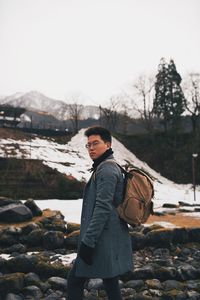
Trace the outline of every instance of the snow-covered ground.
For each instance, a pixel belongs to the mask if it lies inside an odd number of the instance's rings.
[[[0,139],[0,157],[7,157],[28,158],[42,160],[44,164],[56,169],[60,172],[69,175],[71,175],[77,179],[87,181],[91,175],[89,169],[91,168],[92,162],[88,155],[87,150],[85,147],[86,142],[86,138],[84,135],[84,129],[81,129],[77,135],[73,137],[69,143],[64,145],[58,144],[48,139],[36,137],[28,141],[26,140]],[[161,208],[164,203],[172,203],[176,204],[180,201],[186,202],[192,204],[194,203],[194,193],[191,185],[184,185],[176,184],[160,175],[152,169],[144,162],[140,160],[117,140],[114,137],[112,147],[114,151],[114,155],[118,163],[124,166],[129,162],[134,165],[144,169],[150,173],[155,179],[155,195],[154,204],[157,209]],[[80,220],[80,216],[81,200],[66,201],[58,200],[50,200],[46,201],[42,200],[39,205],[42,208],[47,208],[60,209],[66,217],[67,221],[76,221]],[[200,187],[198,186],[196,190],[196,203],[200,204]]]

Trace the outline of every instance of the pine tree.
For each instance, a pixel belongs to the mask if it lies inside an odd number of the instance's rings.
[[[166,64],[165,60],[166,59],[162,58],[159,65],[158,72],[156,76],[155,91],[155,97],[153,107],[154,114],[159,118],[161,118],[165,131],[167,131],[170,125],[177,130],[181,120],[181,116],[184,110],[184,96],[180,84],[182,79],[179,73],[177,72],[175,64],[173,60],[170,60],[169,64]]]

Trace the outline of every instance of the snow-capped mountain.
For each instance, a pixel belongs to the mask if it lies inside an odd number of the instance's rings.
[[[15,107],[17,106],[26,108],[28,110],[41,112],[42,111],[47,112],[52,115],[61,120],[69,119],[70,113],[70,106],[74,104],[66,103],[63,101],[57,100],[50,98],[39,92],[35,91],[30,91],[32,92],[24,93],[16,93],[12,95],[5,97],[0,98],[0,104],[7,104],[11,105]],[[84,106],[81,110],[81,119],[85,119],[90,118],[98,119],[100,114],[99,109],[98,107],[94,106]]]
[[[0,157],[12,157],[42,160],[44,164],[65,174],[70,175],[79,180],[88,180],[91,174],[89,170],[92,163],[84,146],[86,142],[86,138],[84,135],[84,129],[81,129],[77,135],[73,137],[69,143],[65,145],[56,143],[52,141],[43,138],[43,139],[36,137],[30,141],[7,139],[0,139]],[[193,201],[193,191],[191,185],[184,185],[176,184],[169,180],[163,177],[152,169],[144,162],[140,160],[117,140],[114,137],[112,147],[114,151],[114,155],[117,161],[120,165],[125,166],[128,162],[149,172],[155,179],[155,198],[154,203],[157,208],[166,202],[177,203],[181,201],[192,203]],[[197,200],[200,200],[200,190],[197,186]]]

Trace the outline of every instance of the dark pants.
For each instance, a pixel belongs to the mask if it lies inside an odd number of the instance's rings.
[[[83,300],[84,292],[84,285],[87,280],[87,278],[81,277],[76,277],[75,273],[76,271],[76,264],[75,262],[68,276],[67,284],[68,296],[68,300]],[[119,285],[118,277],[113,277],[115,278],[109,278],[103,279],[104,286],[109,300],[122,300],[122,298]]]

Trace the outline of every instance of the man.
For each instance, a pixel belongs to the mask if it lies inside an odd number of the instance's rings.
[[[84,285],[87,279],[92,278],[102,278],[105,288],[109,300],[122,300],[118,280],[118,276],[132,269],[132,252],[130,239],[127,224],[122,220],[119,217],[115,207],[122,201],[123,189],[123,176],[121,170],[114,160],[113,153],[111,146],[111,133],[106,129],[99,126],[91,127],[85,131],[87,142],[86,146],[89,152],[89,155],[93,161],[92,175],[85,187],[83,198],[81,221],[80,237],[77,257],[72,269],[68,277],[68,300],[83,300]]]

